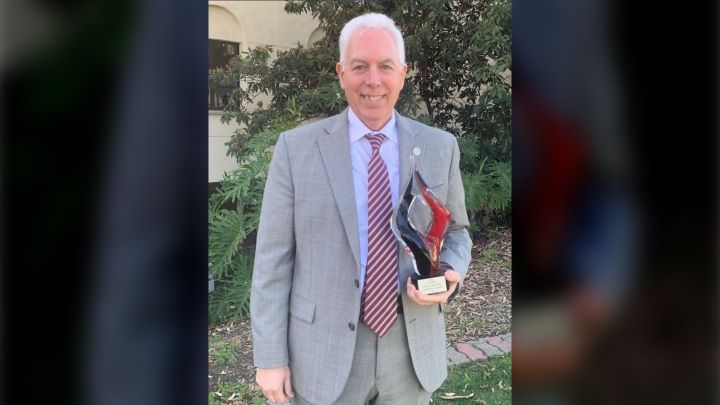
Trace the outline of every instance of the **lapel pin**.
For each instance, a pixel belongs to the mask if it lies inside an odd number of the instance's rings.
[[[421,149],[419,147],[415,147],[413,150],[413,154],[416,156],[419,156],[421,153]]]

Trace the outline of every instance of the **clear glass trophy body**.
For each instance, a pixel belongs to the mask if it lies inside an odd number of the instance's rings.
[[[414,273],[411,277],[411,281],[418,290],[425,294],[431,294],[445,292],[448,288],[444,275],[445,270],[440,268],[440,254],[445,236],[451,220],[451,213],[426,184],[416,167],[413,167],[409,180],[391,216],[391,227],[396,237],[403,246],[406,253],[411,257],[414,268]]]

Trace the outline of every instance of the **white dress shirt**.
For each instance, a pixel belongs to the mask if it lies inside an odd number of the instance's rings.
[[[360,120],[350,107],[348,107],[349,135],[350,150],[352,163],[352,170],[356,202],[358,227],[360,246],[361,267],[359,277],[361,292],[363,288],[366,270],[368,247],[368,166],[372,152],[370,141],[364,135],[382,133],[387,137],[380,147],[380,154],[388,170],[392,199],[392,208],[397,205],[399,190],[399,147],[395,113],[394,111],[389,122],[378,131],[372,131]]]

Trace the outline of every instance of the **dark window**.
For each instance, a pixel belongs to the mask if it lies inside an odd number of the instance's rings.
[[[240,43],[210,39],[208,41],[208,65],[209,79],[219,69],[223,68],[227,65],[231,58],[239,54]],[[228,97],[237,86],[221,86],[214,89],[209,89],[208,96],[208,110],[222,110],[228,101]]]

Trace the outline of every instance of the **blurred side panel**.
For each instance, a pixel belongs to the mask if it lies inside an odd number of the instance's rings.
[[[2,324],[2,403],[55,403],[150,404],[206,402],[206,325],[207,105],[207,5],[193,1],[168,1],[122,2],[102,0],[78,0],[65,3],[11,0],[3,2],[3,33],[0,63],[3,76],[2,159]]]
[[[688,9],[678,5],[659,13],[657,6],[630,6],[621,2],[553,0],[542,2],[522,1],[513,2],[513,233],[513,401],[519,403],[649,403],[704,402],[716,395],[711,379],[717,377],[716,316],[716,248],[717,202],[714,190],[687,200],[675,196],[691,196],[705,186],[693,186],[679,174],[699,177],[695,169],[711,169],[701,163],[716,144],[714,137],[682,137],[681,133],[713,133],[715,98],[698,100],[694,116],[684,116],[688,109],[680,100],[694,92],[678,91],[678,72],[705,72],[716,78],[714,57],[701,58],[703,67],[683,65],[683,58],[674,52]],[[708,215],[706,224],[697,223],[698,214]],[[695,30],[689,42],[703,37]],[[684,168],[678,151],[686,151]]]
[[[81,404],[82,359],[87,341],[83,333],[91,278],[90,257],[94,244],[94,219],[99,215],[98,194],[103,182],[103,161],[110,118],[117,103],[118,78],[122,73],[137,10],[133,2],[92,1],[55,2],[10,0],[2,2],[2,28],[0,66],[3,93],[0,144],[2,228],[1,320],[2,324],[2,403],[51,402]]]
[[[97,266],[97,282],[93,287],[90,323],[91,337],[88,377],[90,404],[160,404],[199,403],[207,401],[207,305],[207,206],[206,197],[207,161],[206,70],[207,4],[195,1],[154,0],[143,3],[143,13],[126,76],[111,145],[108,151],[109,174],[102,200],[103,214],[99,222]]]

